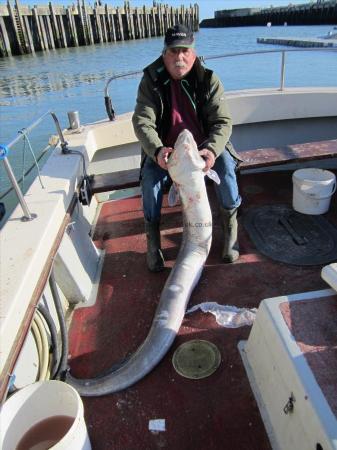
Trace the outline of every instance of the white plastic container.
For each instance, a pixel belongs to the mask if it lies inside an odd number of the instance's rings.
[[[317,215],[326,213],[329,209],[330,205],[331,197],[334,193],[336,189],[336,177],[331,171],[315,168],[307,168],[294,171],[292,178],[293,182],[293,209],[304,214]]]
[[[64,382],[52,380],[34,383],[25,387],[14,394],[4,403],[0,411],[0,448],[3,450],[11,450],[15,449],[25,434],[35,425],[43,420],[57,416],[70,416],[74,419],[72,424],[64,436],[51,448],[55,450],[91,450],[91,446],[84,418],[84,413],[82,400],[76,390],[72,387]]]

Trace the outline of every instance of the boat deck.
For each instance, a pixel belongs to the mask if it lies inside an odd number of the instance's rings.
[[[263,450],[271,447],[237,347],[238,342],[248,338],[251,327],[225,328],[217,324],[213,315],[199,311],[186,315],[178,335],[171,349],[158,366],[142,380],[124,391],[103,397],[84,398],[85,417],[93,449],[135,450],[166,449],[237,449]],[[148,272],[145,261],[146,243],[143,228],[143,217],[140,197],[108,202],[103,205],[97,223],[94,236],[95,244],[106,251],[96,305],[75,309],[70,330],[70,367],[76,377],[92,377],[100,374],[135,351],[146,337],[165,281],[178,253],[182,232],[180,207],[169,208],[166,203],[163,208],[162,227],[162,245],[167,268],[164,272],[156,274]],[[212,247],[200,281],[192,295],[189,307],[211,300],[220,304],[249,308],[258,307],[261,299],[328,288],[320,276],[321,266],[294,266],[274,261],[258,253],[242,225],[242,216],[247,209],[253,206],[269,204],[291,204],[292,190],[291,172],[273,173],[248,174],[239,178],[243,199],[239,223],[240,259],[232,265],[221,264],[221,230],[213,188],[209,185],[209,194],[214,218]],[[221,365],[212,375],[204,379],[192,380],[180,376],[173,367],[172,356],[179,345],[193,339],[208,340],[217,346],[221,354]],[[149,420],[165,419],[165,431],[149,432]],[[330,211],[326,216],[336,225],[336,203],[333,197]]]

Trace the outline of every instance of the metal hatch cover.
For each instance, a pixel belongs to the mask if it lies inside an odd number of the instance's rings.
[[[310,215],[302,214],[285,205],[263,205],[265,206],[249,209],[243,217],[244,226],[257,249],[263,254],[274,260],[294,265],[302,265],[307,266],[325,264],[337,260],[337,229],[326,219],[320,215]]]
[[[173,354],[172,363],[177,373],[186,378],[193,379],[200,379],[205,378],[213,374],[219,366],[221,361],[221,355],[217,347],[209,341],[196,339],[188,341],[180,345]]]

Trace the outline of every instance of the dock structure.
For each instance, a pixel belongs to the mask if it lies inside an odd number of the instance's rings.
[[[172,7],[167,4],[161,4],[153,1],[153,7],[131,7],[129,1],[125,1],[123,7],[116,7],[96,1],[93,7],[87,4],[82,0],[69,6],[60,6],[51,1],[46,5],[32,7],[20,4],[19,0],[15,0],[13,5],[9,0],[6,5],[0,5],[0,57],[33,53],[37,51],[48,51],[54,49],[96,44],[101,43],[146,38],[163,35],[168,28],[177,23],[182,23],[188,26],[194,31],[199,30],[199,8],[197,4],[187,7],[183,5],[177,8]]]
[[[310,38],[278,37],[259,37],[256,42],[263,44],[267,44],[282,45],[298,47],[337,47],[337,39]]]
[[[337,0],[316,0],[316,2],[305,3],[301,4],[293,5],[291,3],[287,6],[281,7],[257,8],[250,8],[215,11],[214,18],[204,19],[200,24],[200,28],[222,27],[245,26],[261,26],[269,24],[276,25],[306,25],[329,24],[337,24]]]

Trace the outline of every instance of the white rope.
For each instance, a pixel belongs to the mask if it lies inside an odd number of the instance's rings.
[[[40,169],[33,150],[29,139],[27,133],[25,129],[24,128],[18,132],[24,136],[23,159],[23,170],[22,181],[22,185],[23,187],[25,174],[24,173],[25,149],[26,141],[28,145],[28,146],[34,160],[35,165],[37,169],[38,175],[39,180],[42,188],[44,189],[44,185],[43,184],[40,173]]]

